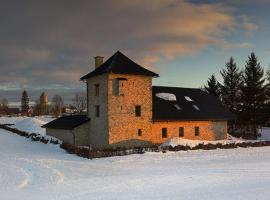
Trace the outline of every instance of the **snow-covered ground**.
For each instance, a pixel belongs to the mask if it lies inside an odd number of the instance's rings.
[[[168,140],[161,145],[162,146],[170,146],[174,147],[180,145],[194,147],[200,144],[219,144],[217,143],[224,144],[238,143],[247,142],[257,142],[257,140],[246,140],[233,137],[229,135],[228,140],[223,140],[209,141],[195,140],[191,140],[182,138],[178,138],[176,137]]]
[[[0,124],[15,124],[10,127],[12,127],[16,128],[16,129],[30,133],[36,133],[44,136],[46,135],[46,131],[45,128],[40,127],[54,119],[56,119],[49,116],[40,116],[36,117],[0,117]]]
[[[258,133],[259,133],[261,137],[258,139],[265,140],[270,140],[270,127],[263,127],[259,129],[258,128]]]
[[[17,199],[38,200],[58,199],[65,200],[112,199],[122,200],[131,199],[172,199],[199,200],[204,199],[217,200],[240,200],[269,199],[270,193],[270,147],[254,148],[243,148],[223,150],[157,153],[148,153],[141,155],[134,155],[88,160],[66,153],[56,145],[47,145],[40,143],[32,142],[28,139],[0,129],[0,199],[9,200]]]

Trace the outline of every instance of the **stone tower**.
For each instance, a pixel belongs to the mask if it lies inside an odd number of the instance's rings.
[[[100,56],[96,57],[96,62],[95,70],[81,78],[81,80],[85,80],[87,85],[88,117],[91,119],[90,124],[90,134],[89,139],[95,148],[100,148],[118,146],[137,146],[144,145],[151,141],[152,121],[152,78],[159,75],[142,67],[135,63],[120,52],[118,51],[104,63],[102,61]]]
[[[44,92],[43,92],[40,97],[40,114],[42,115],[47,114],[48,110],[48,95]]]

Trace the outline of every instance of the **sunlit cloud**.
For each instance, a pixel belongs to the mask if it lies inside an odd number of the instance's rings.
[[[54,84],[64,86],[71,85],[78,82],[81,76],[93,69],[93,57],[97,55],[109,56],[117,50],[121,50],[137,62],[152,69],[162,60],[172,60],[180,56],[190,56],[198,53],[210,46],[215,46],[222,49],[235,48],[248,48],[252,46],[248,41],[231,42],[229,39],[231,34],[238,30],[254,34],[259,27],[244,15],[236,17],[228,5],[221,3],[202,3],[198,4],[185,0],[155,0],[151,1],[139,0],[128,1],[124,0],[111,1],[107,0],[104,1],[29,1],[15,4],[9,3],[1,5],[0,11],[2,16],[0,20],[1,27],[0,38],[0,64],[1,70],[0,79],[1,89],[9,87],[9,83],[16,81],[21,87],[42,88]],[[14,9],[18,12],[9,12]]]

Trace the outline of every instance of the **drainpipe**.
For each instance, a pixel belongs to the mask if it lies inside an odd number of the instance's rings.
[[[73,145],[75,145],[75,134],[72,129],[71,132],[73,136]]]

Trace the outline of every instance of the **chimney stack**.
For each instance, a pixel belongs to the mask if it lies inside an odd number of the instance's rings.
[[[95,58],[95,69],[99,67],[99,66],[103,64],[103,58],[105,57],[97,56]]]

